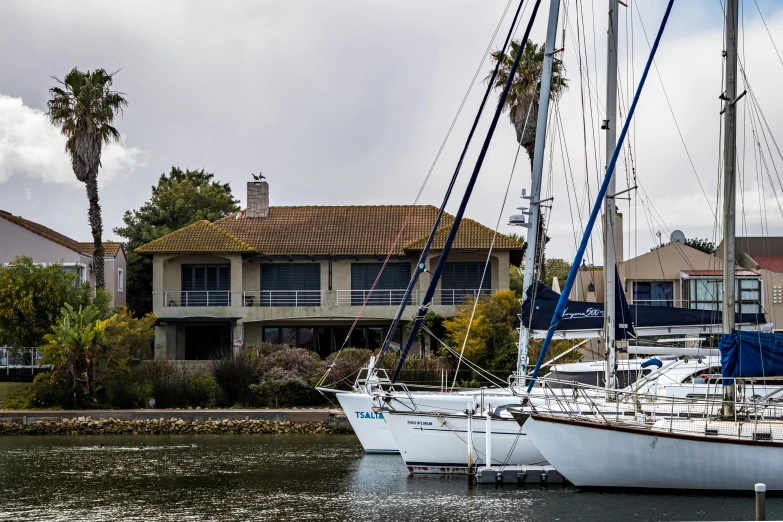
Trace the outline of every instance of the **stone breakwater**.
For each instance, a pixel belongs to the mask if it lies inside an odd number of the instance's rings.
[[[223,419],[219,420],[186,420],[174,418],[123,420],[109,418],[105,419],[92,419],[87,417],[65,418],[58,420],[39,421],[27,424],[12,422],[0,422],[0,435],[109,435],[113,434],[124,435],[157,434],[165,435],[178,434],[331,434],[352,432],[346,418],[333,417],[324,422],[301,422],[260,420],[256,419],[240,420]]]

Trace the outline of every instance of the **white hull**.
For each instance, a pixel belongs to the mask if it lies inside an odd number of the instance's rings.
[[[385,419],[403,459],[410,472],[415,473],[468,473],[467,417],[455,415],[436,415],[432,413],[403,413],[385,412]],[[546,461],[514,419],[508,418],[492,418],[491,436],[492,466],[508,465],[541,464]],[[474,465],[483,466],[486,461],[486,419],[482,416],[475,416],[472,422],[473,457]]]
[[[653,488],[687,490],[712,490],[753,491],[755,483],[765,483],[768,490],[783,490],[783,444],[775,442],[756,442],[652,430],[629,425],[621,427],[583,421],[537,416],[527,420],[523,429],[543,455],[562,475],[576,486],[618,488]]]
[[[335,394],[350,424],[366,452],[371,453],[398,453],[399,451],[385,421],[382,413],[373,412],[373,396],[363,392],[345,392]]]

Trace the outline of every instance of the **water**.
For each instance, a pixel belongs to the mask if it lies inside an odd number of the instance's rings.
[[[64,521],[141,520],[179,521],[196,520],[230,521],[241,520],[512,520],[516,521],[685,520],[753,520],[755,503],[752,497],[694,496],[587,492],[552,485],[548,489],[482,486],[469,487],[465,477],[425,476],[409,477],[398,455],[365,455],[354,436],[306,435],[200,436],[116,436],[0,437],[0,520]],[[783,518],[783,499],[768,499],[768,519]]]

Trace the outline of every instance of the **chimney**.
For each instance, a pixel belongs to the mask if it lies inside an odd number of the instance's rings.
[[[269,184],[265,181],[253,181],[247,183],[247,201],[246,218],[264,218],[268,217],[269,209]]]

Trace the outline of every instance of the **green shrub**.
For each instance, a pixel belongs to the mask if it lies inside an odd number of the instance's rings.
[[[343,389],[350,389],[354,383],[358,372],[361,368],[368,364],[372,351],[367,349],[357,348],[345,348],[340,351],[329,355],[326,360],[326,365],[332,369],[324,384],[330,386]]]
[[[315,389],[315,384],[323,374],[326,368],[326,362],[321,360],[319,356],[310,350],[281,345],[274,347],[267,347],[265,355],[260,358],[258,382],[249,387],[251,394],[251,404],[259,406],[277,407],[290,406],[309,406],[323,404],[325,400]]]
[[[194,375],[188,375],[181,369],[176,367],[165,361],[155,361],[146,365],[141,375],[148,381],[149,391],[155,402],[157,408],[206,407],[214,406],[218,393],[218,388],[212,376]]]
[[[234,355],[230,352],[219,358],[211,361],[211,374],[220,394],[220,403],[227,406],[231,406],[239,402],[247,402],[251,400],[249,396],[249,386],[257,382],[261,355],[261,350],[267,351],[266,344],[262,347],[249,347]]]

